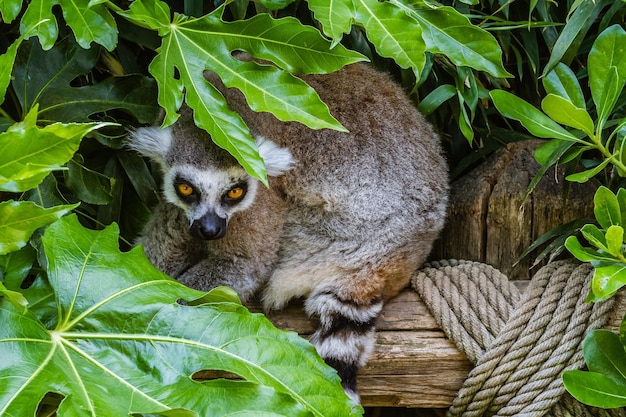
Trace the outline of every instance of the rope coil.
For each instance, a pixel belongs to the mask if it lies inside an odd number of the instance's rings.
[[[475,366],[468,376],[448,412],[448,417],[511,416],[539,417],[544,416],[626,416],[623,410],[602,410],[583,406],[566,393],[561,380],[562,371],[583,368],[582,341],[589,331],[604,326],[614,303],[614,298],[598,303],[585,303],[593,270],[589,264],[578,264],[572,261],[557,261],[542,267],[533,278],[524,294],[498,270],[486,264],[468,261],[446,260],[427,264],[413,276],[412,284],[445,333]]]

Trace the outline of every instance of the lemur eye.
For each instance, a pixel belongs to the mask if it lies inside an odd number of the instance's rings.
[[[236,200],[242,198],[244,194],[244,189],[241,187],[234,187],[227,192],[227,197],[231,199]]]
[[[184,183],[179,183],[181,184],[177,184],[177,190],[180,195],[185,196],[190,196],[194,191],[192,187],[188,184]]]

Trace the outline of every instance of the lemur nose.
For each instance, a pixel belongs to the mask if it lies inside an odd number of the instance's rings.
[[[219,216],[215,212],[210,212],[200,218],[193,221],[190,228],[190,233],[192,237],[204,240],[213,240],[221,238],[225,235],[227,228],[227,223],[226,219]]]

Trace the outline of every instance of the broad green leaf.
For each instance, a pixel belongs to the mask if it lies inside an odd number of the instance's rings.
[[[620,187],[616,195],[617,200],[620,208],[620,217],[622,220],[626,219],[626,189]],[[624,226],[624,224],[621,225]]]
[[[55,221],[75,208],[78,205],[66,205],[47,209],[39,206],[31,202],[18,202],[11,200],[0,203],[0,256],[10,252],[18,250],[26,245],[30,237],[34,231]]]
[[[44,49],[50,49],[57,40],[58,32],[57,21],[53,18],[52,7],[56,5],[60,5],[65,22],[72,30],[78,43],[82,48],[87,49],[91,47],[92,41],[103,46],[111,52],[117,44],[117,26],[113,17],[106,6],[96,3],[92,4],[89,0],[31,0],[20,23],[21,32],[25,34],[26,28],[31,27],[45,19],[50,19],[39,26],[31,33],[26,36],[37,35]]]
[[[584,183],[588,181],[596,175],[603,171],[610,162],[612,160],[608,159],[605,159],[599,164],[593,168],[584,171],[579,173],[571,174],[565,177],[566,180],[574,182]]]
[[[550,118],[559,123],[573,128],[581,130],[591,137],[594,135],[594,126],[593,121],[584,107],[582,108],[577,107],[570,101],[568,99],[561,96],[550,93],[542,100],[541,105],[542,109]]]
[[[344,34],[348,34],[355,20],[356,12],[356,4],[351,0],[332,1],[332,2],[321,0],[306,0],[315,18],[321,25],[323,33],[333,40],[333,45],[339,44]]]
[[[626,353],[618,335],[608,330],[593,330],[587,334],[583,342],[583,352],[587,366],[590,371],[604,374],[616,382],[626,386]]]
[[[626,406],[626,385],[620,384],[608,377],[599,373],[576,370],[564,371],[562,379],[567,391],[575,398],[579,401],[585,404],[597,407],[606,408],[614,408]]]
[[[528,103],[512,94],[502,90],[492,90],[490,95],[496,107],[500,113],[506,117],[519,121],[531,134],[541,138],[558,139],[584,143],[544,114]]]
[[[560,63],[541,80],[545,89],[548,94],[553,94],[562,97],[570,102],[576,107],[580,109],[586,109],[585,99],[577,77],[571,69],[563,63]]]
[[[0,415],[33,415],[44,393],[57,392],[64,397],[58,415],[122,416],[130,414],[159,414],[182,408],[202,415],[333,416],[356,416],[363,410],[345,396],[336,372],[325,364],[310,344],[294,333],[276,330],[261,314],[251,314],[233,299],[231,290],[219,289],[206,295],[187,288],[153,268],[139,247],[123,254],[118,250],[118,228],[112,225],[99,232],[84,229],[73,215],[48,227],[42,240],[48,265],[47,271],[57,304],[57,316],[52,328],[45,327],[32,312],[18,313],[12,305],[0,299],[0,358],[0,378],[3,382],[0,398]],[[243,381],[216,379],[199,382],[190,378],[200,370],[229,372],[241,377]],[[202,297],[202,304],[188,304]]]
[[[0,0],[0,19],[6,23],[11,23],[18,15],[21,9],[22,5],[22,0]],[[4,97],[1,94],[0,97]]]
[[[28,304],[27,299],[19,292],[9,290],[3,285],[0,280],[0,298],[5,297],[17,310],[25,310]]]
[[[220,9],[200,19],[185,20],[178,15],[166,34],[155,58],[149,67],[159,86],[159,102],[166,112],[163,124],[167,126],[176,120],[184,89],[187,104],[194,110],[194,118],[198,126],[208,131],[216,144],[230,152],[249,173],[266,182],[263,162],[248,129],[238,115],[229,110],[224,99],[216,88],[205,80],[203,73],[206,69],[217,74],[227,87],[236,87],[244,93],[251,108],[256,111],[269,111],[281,120],[296,120],[314,129],[327,128],[345,130],[331,115],[312,88],[298,78],[274,66],[262,65],[252,61],[240,61],[231,55],[232,51],[243,50],[257,57],[271,60],[281,67],[300,72],[331,72],[349,63],[363,60],[362,56],[339,45],[332,48],[316,29],[303,25],[293,18],[274,19],[264,13],[248,20],[226,23],[219,19]],[[132,19],[132,10],[124,16]],[[178,69],[179,79],[174,76]]]
[[[596,219],[603,229],[607,229],[612,225],[623,226],[620,206],[616,195],[611,190],[604,186],[599,187],[594,196],[594,212]]]
[[[18,192],[23,191],[36,187],[51,171],[60,169],[72,156],[76,151],[84,135],[93,130],[106,125],[107,124],[66,124],[56,123],[40,129],[31,122],[25,121],[17,124],[4,133],[0,134],[0,145],[4,151],[0,153],[0,191]]]
[[[611,264],[607,265],[606,263],[599,264],[591,262],[595,269],[591,285],[592,292],[594,297],[594,301],[604,300],[612,296],[618,290],[626,284],[626,264],[614,260]]]
[[[608,246],[606,238],[605,233],[593,224],[586,224],[581,228],[581,232],[584,238],[591,244],[597,248],[602,250],[608,253]]]
[[[157,93],[155,81],[148,77],[137,75],[110,77],[96,84],[79,87],[74,87],[70,84],[77,78],[91,71],[96,64],[100,55],[100,48],[95,46],[89,49],[83,49],[67,37],[48,51],[44,51],[34,39],[24,43],[20,51],[15,65],[13,85],[24,111],[28,111],[35,103],[39,103],[39,118],[44,121],[81,122],[90,121],[90,115],[114,109],[123,109],[134,115],[140,123],[152,123],[156,120],[159,109],[155,102]],[[40,62],[45,62],[46,66],[40,66]]]
[[[0,105],[4,102],[7,89],[11,80],[11,76],[18,49],[22,41],[22,38],[19,38],[11,44],[4,54],[0,55]]]
[[[31,269],[35,260],[36,254],[34,248],[28,245],[19,250],[0,256],[0,280],[3,281],[7,288],[13,290],[18,290]]]
[[[487,72],[496,77],[508,77],[512,76],[504,67],[502,63],[502,51],[496,39],[488,32],[470,22],[468,18],[460,13],[452,7],[444,6],[438,8],[423,7],[408,9],[409,15],[418,21],[422,29],[422,34],[428,52],[443,54],[458,66],[464,66]]]
[[[112,200],[112,191],[114,180],[98,172],[92,170],[84,166],[81,159],[78,155],[74,160],[68,162],[67,169],[63,172],[65,180],[65,185],[72,190],[75,196],[80,200],[86,203],[100,205],[110,204]]]
[[[568,250],[574,256],[579,260],[583,262],[600,262],[613,263],[616,261],[615,258],[607,254],[601,253],[597,251],[590,248],[583,247],[575,236],[569,236],[565,242],[565,246]]]
[[[612,96],[618,96],[624,86],[626,79],[626,32],[618,25],[613,25],[602,32],[595,41],[589,53],[588,60],[589,82],[593,99],[599,114],[607,116],[617,99]],[[607,88],[609,81],[611,85]]]
[[[620,226],[611,225],[607,230],[605,235],[608,252],[616,256],[621,256],[623,252],[622,249],[624,234],[624,229]]]

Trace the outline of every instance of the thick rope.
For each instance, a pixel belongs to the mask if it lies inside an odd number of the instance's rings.
[[[448,412],[448,417],[511,416],[539,417],[544,416],[626,416],[621,410],[601,410],[583,406],[566,393],[561,380],[562,371],[583,368],[582,341],[587,332],[605,325],[613,305],[613,299],[598,303],[585,303],[593,270],[589,264],[580,265],[571,261],[560,261],[549,264],[538,271],[523,295],[501,272],[488,265],[475,262],[450,260],[428,264],[413,277],[412,284],[446,334],[475,366],[468,376]]]

